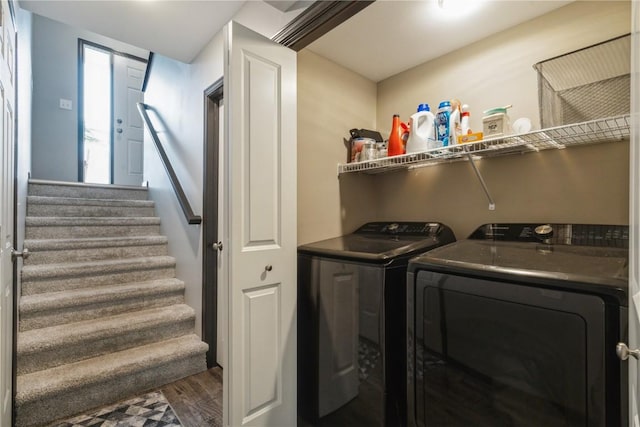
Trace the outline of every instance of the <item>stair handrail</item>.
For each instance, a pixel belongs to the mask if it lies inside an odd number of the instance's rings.
[[[147,127],[164,166],[179,203],[187,220],[188,224],[201,224],[202,220],[201,216],[195,215],[188,200],[176,174],[164,149],[156,131],[146,110],[150,108],[147,104],[139,102],[137,104],[138,110]]]

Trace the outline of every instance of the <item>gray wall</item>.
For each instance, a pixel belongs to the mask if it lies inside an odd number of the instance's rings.
[[[143,58],[148,58],[148,51],[113,40],[88,31],[73,27],[33,14],[32,31],[33,102],[32,109],[32,178],[66,181],[77,181],[78,161],[77,151],[78,101],[78,38],[97,43],[121,52],[127,53]],[[73,103],[72,110],[59,109],[59,98],[70,99]]]

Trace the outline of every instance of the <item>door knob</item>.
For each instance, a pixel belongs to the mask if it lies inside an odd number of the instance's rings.
[[[123,131],[123,129],[121,128],[117,128],[116,131],[117,133],[121,134]]]
[[[117,124],[122,124],[123,120],[119,118],[116,120]]]
[[[23,249],[23,251],[16,251],[15,249],[11,248],[11,252],[10,250],[12,262],[15,262],[18,257],[22,257],[23,259],[24,260],[28,258],[30,254],[29,250],[26,248]]]
[[[222,251],[223,247],[223,243],[220,241],[218,241],[218,242],[210,244],[210,248],[214,249],[212,250]]]
[[[640,350],[636,349],[632,350],[630,350],[626,344],[627,343],[619,342],[616,346],[616,353],[620,360],[627,360],[630,356],[636,358],[634,359],[639,359],[640,357]]]
[[[273,268],[272,265],[266,265],[265,267],[265,271],[269,272],[272,271]]]

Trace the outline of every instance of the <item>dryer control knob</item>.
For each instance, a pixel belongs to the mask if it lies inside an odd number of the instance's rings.
[[[543,225],[541,225],[537,226],[534,230],[535,233],[537,238],[543,240],[550,239],[553,235],[553,229],[551,225],[547,224]]]

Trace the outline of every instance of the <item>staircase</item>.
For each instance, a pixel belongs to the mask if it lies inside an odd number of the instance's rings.
[[[16,426],[37,426],[102,406],[202,371],[206,369],[205,354],[208,348],[194,333],[195,312],[184,303],[184,283],[175,278],[175,260],[167,254],[167,239],[159,234],[160,220],[154,216],[154,202],[148,201],[146,188],[90,185],[31,180],[29,184],[25,246],[30,252],[21,273],[21,290],[17,346]]]

